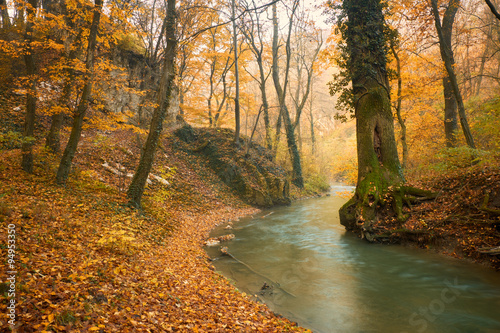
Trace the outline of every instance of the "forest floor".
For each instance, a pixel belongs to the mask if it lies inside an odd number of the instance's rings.
[[[497,155],[494,160],[485,163],[447,170],[446,173],[433,174],[408,184],[418,188],[430,190],[437,194],[437,198],[412,205],[404,208],[404,212],[410,217],[403,223],[398,223],[394,215],[390,213],[388,208],[387,214],[376,227],[378,240],[382,242],[399,243],[411,246],[416,246],[454,257],[473,261],[500,270],[500,159]]]
[[[169,183],[154,181],[146,188],[143,212],[128,208],[125,192],[130,178],[124,175],[133,171],[140,154],[134,135],[127,131],[109,133],[87,131],[79,146],[72,173],[65,187],[55,184],[58,157],[48,153],[41,146],[36,149],[34,172],[29,175],[20,169],[20,149],[0,149],[0,236],[2,281],[6,281],[6,272],[15,270],[16,332],[268,332],[309,331],[273,313],[264,305],[257,302],[250,296],[240,292],[214,269],[203,247],[212,228],[258,211],[242,202],[213,172],[203,167],[196,156],[187,156],[168,145],[169,133],[165,134],[155,162],[154,171]],[[9,284],[1,283],[0,332],[9,332],[7,312]],[[15,230],[15,254],[12,268],[8,262],[7,236],[10,229]]]

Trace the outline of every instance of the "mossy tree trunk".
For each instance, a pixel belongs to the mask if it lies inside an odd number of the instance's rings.
[[[344,1],[343,8],[347,16],[346,28],[344,34],[349,54],[349,68],[352,79],[355,107],[358,165],[358,176],[357,185],[354,197],[339,210],[341,223],[348,230],[359,232],[368,237],[372,230],[373,224],[377,219],[377,209],[386,203],[386,198],[392,194],[400,209],[402,202],[401,196],[394,195],[404,182],[396,146],[386,67],[386,37],[384,31],[384,18],[380,0],[352,0]]]
[[[175,72],[175,55],[177,42],[175,37],[176,25],[175,0],[168,0],[167,5],[166,29],[167,44],[166,48],[162,75],[159,87],[158,98],[158,105],[155,109],[153,115],[148,136],[140,158],[139,164],[127,192],[128,199],[131,206],[139,208],[141,205],[141,200],[150,171],[152,167],[157,146],[161,134],[166,113],[169,107],[174,84]]]

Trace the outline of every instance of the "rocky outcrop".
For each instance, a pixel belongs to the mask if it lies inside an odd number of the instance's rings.
[[[267,150],[260,145],[252,144],[249,154],[245,154],[245,150],[236,148],[233,142],[234,132],[228,129],[193,128],[187,124],[173,132],[184,144],[184,149],[194,154],[199,154],[205,157],[208,165],[218,176],[221,180],[231,188],[247,203],[261,207],[270,207],[276,205],[290,205],[289,186],[285,171],[271,161]]]

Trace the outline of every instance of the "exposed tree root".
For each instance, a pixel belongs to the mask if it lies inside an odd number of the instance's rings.
[[[345,226],[347,230],[355,232],[360,232],[361,236],[371,242],[378,238],[375,234],[373,227],[374,223],[379,219],[378,212],[382,210],[388,203],[392,203],[392,209],[399,223],[402,224],[410,217],[402,212],[405,205],[411,209],[413,204],[420,203],[427,200],[434,200],[438,195],[438,193],[409,186],[390,186],[386,191],[382,192],[374,187],[362,194],[357,188],[356,193],[340,210],[340,216],[341,224]],[[418,230],[414,230],[398,229],[390,233],[418,233]],[[388,236],[381,235],[383,238]]]
[[[488,205],[490,194],[489,192],[486,192],[482,204],[480,208],[481,211],[484,211],[494,215],[500,215],[500,209],[493,209],[488,207]]]
[[[479,254],[480,253],[492,255],[500,255],[500,246],[496,246],[498,247],[485,247],[478,249]]]

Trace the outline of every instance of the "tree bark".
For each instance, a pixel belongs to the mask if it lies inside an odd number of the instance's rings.
[[[65,49],[65,57],[66,65],[65,74],[66,74],[64,86],[61,98],[59,99],[58,104],[69,109],[69,103],[71,95],[72,87],[74,80],[74,69],[69,63],[77,57],[77,48],[73,47],[74,43],[81,40],[83,29],[75,29],[75,25],[69,17],[67,12],[66,3],[62,3],[62,7],[55,6],[54,2],[50,1],[44,4],[44,5],[48,14],[64,16],[68,28],[67,33],[69,29],[78,30],[78,32],[75,37],[67,37],[65,41],[59,39],[57,42],[64,45]],[[60,132],[64,118],[64,114],[62,112],[51,116],[51,125],[46,140],[45,146],[54,153],[58,153],[60,149]],[[48,15],[47,20],[51,20],[50,15]]]
[[[405,170],[407,166],[408,152],[408,147],[406,138],[407,136],[407,131],[405,121],[402,117],[401,113],[402,105],[402,84],[401,67],[401,63],[398,52],[397,52],[393,41],[391,41],[391,49],[395,58],[396,62],[397,88],[397,93],[396,114],[398,122],[401,128],[402,157],[403,160],[402,165],[403,170]]]
[[[64,113],[58,113],[51,116],[51,126],[48,133],[45,146],[54,153],[58,153],[60,149],[60,130],[62,126],[64,118]]]
[[[176,25],[176,12],[175,10],[176,0],[168,0],[167,5],[167,19],[166,32],[167,44],[165,54],[163,69],[158,95],[158,107],[155,108],[148,135],[140,160],[139,164],[127,192],[127,196],[129,200],[129,205],[137,208],[141,208],[141,200],[150,171],[152,167],[156,150],[163,126],[163,122],[170,103],[175,77],[175,55],[177,42],[175,37]]]
[[[235,99],[234,97],[235,107],[234,111],[235,117],[235,132],[234,141],[236,146],[239,147],[240,143],[239,144],[240,136],[240,127],[241,129],[240,120],[240,112],[239,89],[239,79],[238,56],[238,42],[237,29],[235,17],[235,0],[232,0],[232,14],[233,36],[234,59],[235,87]]]
[[[315,156],[316,152],[316,142],[314,126],[314,122],[313,105],[313,96],[311,96],[310,101],[309,113],[310,121],[311,142],[311,147],[312,155]],[[311,84],[311,91],[313,87],[313,81]]]
[[[461,125],[468,147],[475,149],[475,145],[466,116],[465,109],[457,78],[453,68],[453,56],[452,49],[447,45],[441,24],[441,22],[437,5],[437,0],[431,0],[432,10],[434,16],[436,29],[438,34],[441,56],[445,66],[458,106],[458,111]],[[456,5],[457,10],[461,0],[450,0],[448,7],[453,9]]]
[[[282,118],[287,139],[287,145],[291,159],[293,172],[292,181],[298,188],[303,188],[304,184],[302,172],[300,154],[297,145],[294,127],[285,101],[286,89],[288,82],[288,76],[290,65],[290,55],[291,57],[290,42],[291,32],[293,21],[293,17],[298,4],[297,0],[294,4],[292,13],[290,18],[288,35],[285,47],[287,60],[286,61],[284,85],[283,88],[279,81],[278,56],[278,24],[276,3],[273,3],[272,7],[273,15],[273,41],[272,52],[273,56],[272,65],[272,75],[275,88],[279,100],[280,108],[280,114]]]
[[[10,28],[11,24],[7,8],[7,5],[6,0],[0,0],[0,13],[2,20],[2,27],[3,29],[7,29]]]
[[[97,42],[97,36],[103,4],[103,0],[95,0],[95,5],[91,27],[89,33],[86,60],[86,74],[85,83],[82,90],[82,94],[74,116],[72,128],[69,139],[60,162],[56,178],[58,184],[64,184],[68,178],[72,163],[81,135],[83,122],[88,106],[88,100],[90,96],[92,88],[93,80],[94,54]]]
[[[498,13],[498,12],[493,4],[490,0],[485,0],[486,4],[487,4],[491,11],[498,20],[500,20],[500,13]]]
[[[358,166],[358,179],[354,197],[339,210],[341,223],[348,230],[358,232],[368,238],[372,231],[373,224],[377,219],[377,211],[381,205],[385,205],[387,195],[391,193],[392,188],[400,187],[404,181],[398,155],[394,132],[393,116],[391,109],[386,63],[384,21],[380,0],[352,0],[343,2],[343,9],[347,16],[346,29],[344,33],[349,54],[348,67],[351,73],[355,105]],[[398,201],[402,204],[402,198],[394,200]]]
[[[38,0],[29,0],[27,7],[27,18],[25,34],[26,47],[24,57],[28,77],[29,87],[27,90],[26,107],[26,112],[23,136],[24,139],[22,145],[22,161],[21,165],[23,170],[30,173],[33,171],[33,155],[34,127],[36,112],[37,89],[36,68],[34,57],[34,52],[32,47],[34,30],[34,22],[36,14],[36,9],[38,4]]]
[[[444,114],[444,123],[446,146],[449,147],[457,147],[457,139],[456,137],[458,129],[457,110],[458,107],[457,100],[454,93],[452,84],[449,75],[442,78],[443,86],[443,92],[445,101]],[[452,50],[452,37],[454,20],[459,7],[458,5],[452,4],[452,0],[451,1],[443,16],[442,30],[443,36],[443,41],[448,49],[450,50],[450,60],[453,67],[455,62]]]

